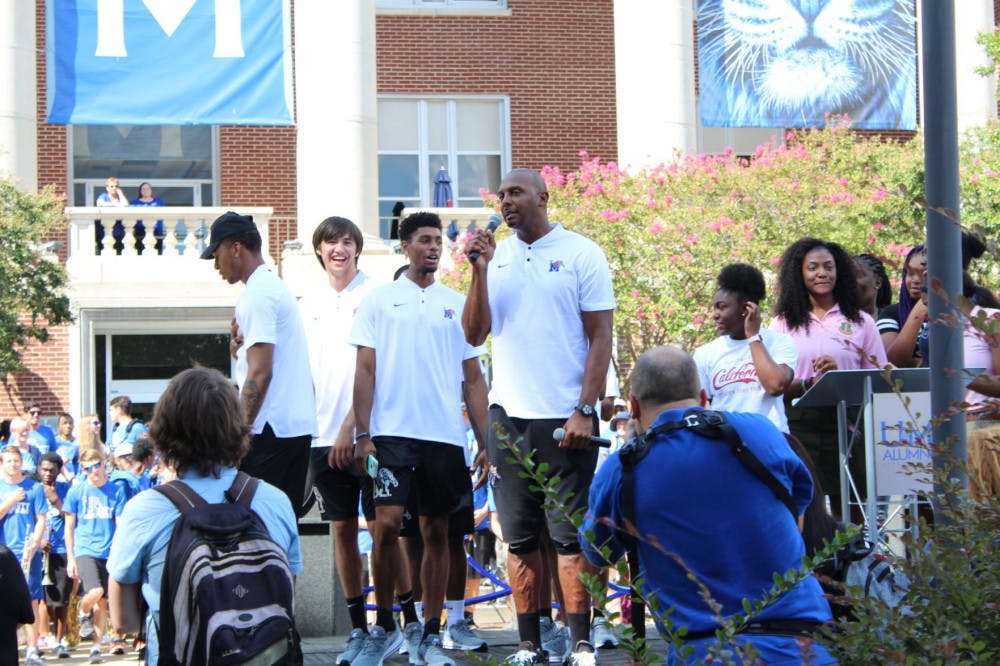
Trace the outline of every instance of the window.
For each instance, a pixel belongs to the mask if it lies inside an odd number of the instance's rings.
[[[416,8],[420,9],[437,8],[462,9],[506,9],[507,0],[376,0],[377,9],[388,8]]]
[[[408,207],[433,205],[434,181],[441,166],[447,170],[451,180],[454,206],[480,207],[482,203],[480,187],[494,192],[510,163],[509,134],[509,100],[497,97],[438,98],[416,98],[397,96],[382,96],[378,103],[378,134],[379,214],[382,221],[382,235],[387,237],[393,206],[400,201]]]
[[[167,206],[207,206],[216,204],[217,188],[215,182],[216,127],[210,126],[92,126],[77,125],[72,127],[72,156],[71,160],[72,206],[93,206],[108,176],[117,176],[129,200],[136,199],[140,183],[147,181],[153,185],[154,195],[162,199]]]

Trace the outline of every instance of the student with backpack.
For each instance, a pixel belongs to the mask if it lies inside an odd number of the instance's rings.
[[[294,576],[303,570],[295,514],[286,495],[274,486],[237,472],[239,465],[249,449],[249,427],[231,382],[216,370],[196,366],[173,378],[155,408],[149,431],[165,466],[176,472],[178,479],[135,496],[124,511],[108,562],[112,624],[118,632],[136,632],[144,623],[147,635],[147,663],[195,664],[218,663],[221,652],[227,655],[227,663],[242,663],[301,664],[301,653],[294,624]],[[237,560],[254,559],[253,572],[246,571]],[[150,610],[144,619],[139,613],[140,594]],[[211,566],[212,575],[197,575]],[[186,506],[183,516],[177,506]]]
[[[124,395],[118,395],[109,402],[109,413],[113,424],[109,437],[109,443],[112,454],[123,444],[134,445],[138,438],[147,432],[147,428],[143,422],[132,417],[132,408],[133,404],[130,398]]]

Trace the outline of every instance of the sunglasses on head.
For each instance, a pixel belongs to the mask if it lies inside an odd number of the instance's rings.
[[[82,469],[87,472],[91,472],[101,467],[104,464],[101,462],[97,462],[90,465],[86,465],[82,466]]]

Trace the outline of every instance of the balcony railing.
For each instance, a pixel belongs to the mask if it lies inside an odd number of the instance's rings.
[[[124,257],[141,257],[153,261],[159,259],[180,258],[186,260],[197,260],[208,243],[209,229],[212,221],[231,208],[221,207],[69,207],[63,210],[69,222],[69,260],[74,263],[105,262]],[[261,235],[265,252],[268,245],[268,228],[273,209],[268,207],[242,208],[238,212],[253,216]]]

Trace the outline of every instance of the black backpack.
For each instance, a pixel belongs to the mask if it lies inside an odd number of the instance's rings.
[[[249,506],[260,481],[239,471],[222,504],[210,504],[180,480],[152,488],[169,498],[181,513],[173,528],[167,550],[161,585],[159,629],[159,666],[223,665],[253,663],[261,666],[302,665],[300,641],[294,622],[294,580],[285,552],[271,539],[266,526]]]

